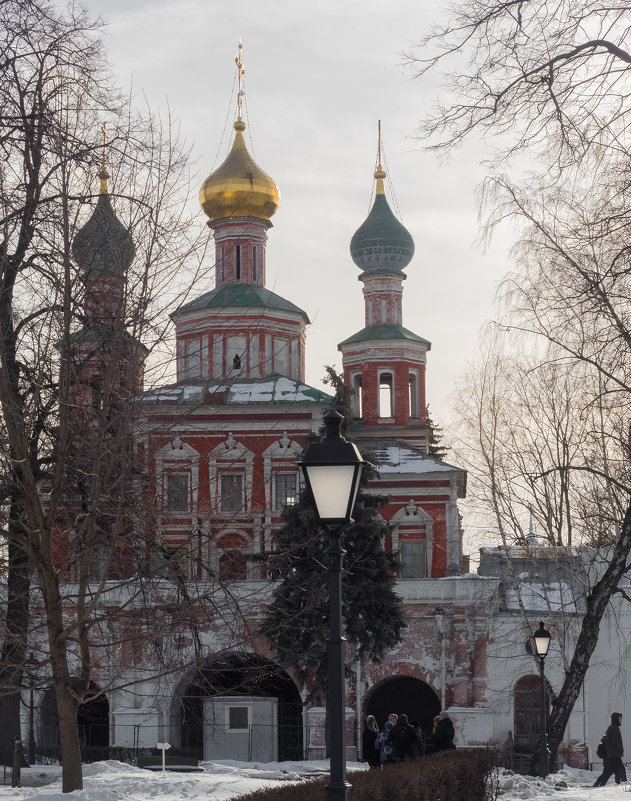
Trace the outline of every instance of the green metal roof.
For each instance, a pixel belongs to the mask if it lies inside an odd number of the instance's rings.
[[[378,324],[366,327],[343,342],[339,343],[338,348],[344,345],[358,342],[376,340],[404,340],[418,342],[425,344],[428,350],[431,349],[431,343],[427,340],[417,335],[400,325],[388,324]]]
[[[231,283],[223,285],[179,307],[171,316],[172,317],[198,310],[218,308],[268,308],[291,312],[299,314],[309,323],[308,315],[296,305],[260,285],[254,284]]]
[[[383,194],[377,194],[372,208],[367,218],[352,237],[350,245],[351,256],[356,265],[369,274],[392,273],[402,274],[403,269],[408,265],[413,256],[415,248],[412,236],[395,216]]]
[[[135,247],[130,233],[117,217],[108,194],[100,194],[95,209],[86,224],[76,233],[73,243],[73,254],[76,262],[87,275],[108,272],[122,277],[130,267],[135,255]]]

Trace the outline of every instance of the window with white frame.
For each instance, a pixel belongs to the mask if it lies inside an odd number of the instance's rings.
[[[416,419],[420,419],[419,389],[418,374],[414,371],[409,371],[409,412],[410,418]]]
[[[296,473],[278,473],[274,478],[275,500],[275,510],[281,510],[286,506],[292,506],[297,502],[298,490],[298,482]]]
[[[228,730],[247,730],[249,725],[249,706],[230,706],[228,709]]]
[[[426,577],[426,545],[425,541],[413,540],[404,540],[400,542],[400,554],[401,570],[400,577],[404,579],[418,578],[422,578]]]
[[[379,418],[393,418],[393,384],[394,382],[392,373],[388,372],[382,372],[379,377]]]
[[[190,512],[189,474],[180,473],[168,473],[165,478],[165,506],[168,512]]]
[[[229,473],[220,476],[220,507],[222,512],[235,512],[242,511],[244,507],[243,488],[243,475]]]
[[[273,371],[285,376],[289,375],[289,340],[278,337],[274,337],[274,358]]]
[[[362,375],[358,374],[353,377],[353,392],[351,401],[353,417],[360,419],[363,417],[363,407],[362,384]]]

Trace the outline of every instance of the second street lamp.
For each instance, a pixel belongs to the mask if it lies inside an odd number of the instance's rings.
[[[544,663],[549,647],[551,639],[551,633],[545,629],[543,621],[540,621],[539,628],[534,634],[533,638],[534,642],[534,652],[539,657],[540,675],[540,713],[541,719],[539,748],[538,773],[541,778],[546,778],[549,768],[549,761],[548,746],[546,728],[546,699],[544,669]]]
[[[341,546],[341,528],[350,522],[359,487],[362,468],[365,464],[356,446],[341,436],[342,415],[330,410],[324,417],[325,435],[320,441],[309,445],[300,463],[308,490],[312,498],[317,520],[326,527],[329,535],[328,555],[329,599],[329,634],[327,650],[329,673],[327,715],[329,725],[330,780],[326,787],[327,801],[350,801],[350,784],[346,779],[344,641],[341,632],[342,604],[342,590],[341,574],[344,552]]]

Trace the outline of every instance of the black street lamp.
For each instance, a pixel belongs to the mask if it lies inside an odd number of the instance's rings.
[[[329,676],[327,714],[329,725],[330,780],[326,787],[327,801],[350,801],[350,784],[346,779],[344,642],[341,632],[342,604],[342,590],[341,574],[344,552],[341,546],[341,528],[352,521],[351,516],[359,487],[362,468],[365,464],[356,446],[341,436],[342,415],[330,410],[324,417],[325,435],[320,441],[310,444],[299,464],[303,471],[307,487],[313,501],[317,520],[328,529],[329,545],[327,550],[329,578],[329,634],[327,651]]]
[[[29,723],[28,746],[28,761],[31,766],[35,763],[35,748],[34,725],[34,697],[35,669],[39,664],[32,653],[31,653],[24,663],[25,665],[32,669],[28,671],[29,693]]]
[[[540,709],[541,723],[539,749],[538,772],[540,777],[544,778],[548,775],[549,767],[549,757],[546,727],[546,700],[544,670],[544,663],[549,647],[551,639],[551,633],[544,628],[544,622],[540,621],[539,628],[533,635],[534,645],[534,652],[539,657],[540,673]]]

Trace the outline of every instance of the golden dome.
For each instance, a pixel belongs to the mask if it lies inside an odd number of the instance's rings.
[[[247,150],[243,135],[245,124],[239,119],[234,123],[235,137],[231,150],[224,162],[204,181],[199,193],[200,204],[210,221],[227,217],[252,217],[269,220],[276,211],[280,201],[280,192],[273,179],[257,166]]]

